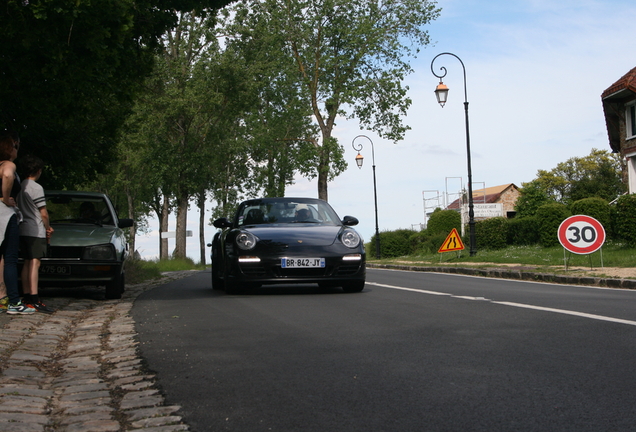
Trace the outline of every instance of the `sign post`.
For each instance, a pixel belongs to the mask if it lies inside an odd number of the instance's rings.
[[[592,217],[585,215],[575,215],[564,220],[560,225],[558,229],[558,237],[559,241],[564,248],[572,253],[583,255],[592,253],[601,248],[604,243],[606,235],[602,224]],[[602,265],[602,250],[601,252],[601,267]]]

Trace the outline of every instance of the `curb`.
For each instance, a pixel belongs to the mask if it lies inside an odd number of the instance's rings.
[[[503,268],[482,268],[460,267],[428,266],[418,266],[383,264],[375,264],[367,262],[367,268],[377,268],[399,270],[422,272],[429,272],[458,274],[483,277],[505,279],[521,280],[559,284],[594,286],[611,288],[636,289],[636,279],[607,278],[582,276],[559,275],[547,273],[538,273],[525,270],[519,270]]]

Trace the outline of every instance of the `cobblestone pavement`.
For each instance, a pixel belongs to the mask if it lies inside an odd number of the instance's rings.
[[[143,361],[138,352],[134,322],[129,314],[135,298],[142,292],[157,285],[192,274],[191,272],[170,272],[157,282],[126,286],[126,292],[121,300],[103,300],[87,298],[47,297],[45,290],[42,294],[47,304],[57,309],[55,313],[8,316],[2,313],[0,321],[0,431],[23,432],[47,431],[68,432],[136,431],[153,432],[187,431],[189,427],[178,414],[180,406],[166,406],[162,395],[156,385],[154,376],[145,369]]]

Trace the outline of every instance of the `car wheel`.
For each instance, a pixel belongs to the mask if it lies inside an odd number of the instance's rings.
[[[219,252],[218,247],[218,242],[216,238],[215,239],[212,246],[211,281],[213,291],[214,290],[224,290],[224,281],[221,277],[221,272],[223,271],[221,267],[221,261]]]
[[[344,283],[342,287],[344,292],[349,293],[361,292],[364,288],[365,284],[365,281],[355,281],[351,282],[348,282]]]
[[[123,273],[107,284],[105,290],[105,295],[106,299],[121,299],[123,293],[125,289],[125,277]]]

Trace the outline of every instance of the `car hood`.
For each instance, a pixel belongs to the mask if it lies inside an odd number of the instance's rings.
[[[87,224],[52,224],[54,231],[51,237],[51,246],[87,246],[101,244],[110,243],[120,228],[113,226],[102,226]]]
[[[284,225],[272,225],[244,227],[243,230],[251,232],[258,237],[259,241],[267,242],[267,241],[290,244],[300,244],[316,246],[327,246],[333,244],[336,240],[338,235],[342,229],[342,226],[309,224],[286,224]]]

